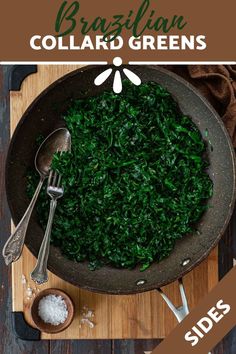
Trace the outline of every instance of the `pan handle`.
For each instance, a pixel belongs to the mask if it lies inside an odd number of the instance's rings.
[[[160,294],[166,303],[177,319],[179,323],[186,317],[189,313],[188,301],[186,296],[185,289],[184,287],[182,278],[181,278],[179,279],[178,280],[179,289],[180,293],[182,302],[182,305],[181,306],[177,308],[172,302],[165,294],[160,287],[157,290]],[[207,354],[211,354],[210,352]]]
[[[161,289],[162,288],[158,288],[157,290],[160,294],[170,309],[174,314],[178,321],[179,322],[180,322],[189,314],[189,310],[188,303],[184,287],[183,282],[181,277],[178,281],[181,298],[182,302],[182,305],[179,307],[178,308],[174,306],[174,305],[171,301],[164,293]]]

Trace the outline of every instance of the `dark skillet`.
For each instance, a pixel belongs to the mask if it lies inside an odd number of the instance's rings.
[[[167,88],[177,101],[183,113],[190,116],[197,125],[207,143],[210,163],[209,173],[214,183],[213,197],[209,202],[211,206],[205,213],[198,226],[199,233],[189,235],[178,241],[170,256],[158,264],[154,264],[147,270],[141,273],[138,268],[131,270],[121,270],[107,266],[95,271],[89,271],[86,263],[76,263],[65,258],[58,248],[52,246],[48,264],[48,268],[59,277],[73,284],[92,291],[116,294],[128,294],[146,291],[160,287],[181,277],[202,261],[219,241],[228,223],[232,213],[235,196],[235,171],[234,152],[228,135],[219,117],[205,99],[188,83],[174,74],[157,67],[136,66],[131,68],[144,81],[155,81]],[[24,114],[13,135],[9,149],[6,167],[6,187],[8,200],[13,220],[17,224],[20,220],[29,202],[26,193],[26,178],[28,166],[33,166],[34,157],[37,147],[35,141],[40,134],[47,135],[55,129],[64,125],[61,118],[70,103],[71,99],[97,94],[106,89],[112,89],[112,78],[100,87],[96,87],[93,82],[96,76],[103,71],[104,67],[87,67],[73,72],[58,80],[41,93]],[[34,212],[26,238],[26,244],[33,254],[37,256],[44,232],[37,221],[37,216]],[[206,128],[209,134],[206,138]]]

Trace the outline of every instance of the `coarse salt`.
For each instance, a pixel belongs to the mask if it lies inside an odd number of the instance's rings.
[[[80,321],[80,329],[84,323],[85,324],[90,328],[94,328],[95,327],[95,323],[90,319],[93,319],[95,315],[93,310],[89,309],[87,305],[86,305],[82,307],[81,313],[82,317]]]
[[[32,298],[34,293],[32,288],[31,287],[27,287],[26,292],[26,294],[28,299]]]
[[[22,274],[21,279],[22,284],[25,285],[26,283],[26,278],[24,274]]]
[[[41,318],[45,323],[49,323],[55,326],[65,322],[66,319],[68,315],[68,312],[66,304],[62,296],[50,295],[48,295],[44,297],[39,301],[38,312],[38,313]]]

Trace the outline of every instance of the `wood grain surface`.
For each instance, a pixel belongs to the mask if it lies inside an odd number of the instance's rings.
[[[28,342],[23,342],[16,338],[12,332],[12,324],[10,320],[11,302],[11,281],[9,268],[6,268],[1,257],[0,263],[1,281],[0,306],[0,329],[3,334],[0,338],[0,353],[77,353],[86,354],[101,353],[106,354],[110,353],[121,354],[137,354],[152,350],[158,344],[158,340],[140,340],[136,341],[132,340],[114,341],[82,340],[66,341],[64,340],[52,341],[45,340],[38,343]],[[0,189],[1,194],[0,205],[0,239],[1,247],[8,236],[10,231],[10,217],[6,202],[3,177],[4,173],[4,163],[6,155],[10,132],[9,127],[9,98],[7,88],[7,80],[10,67],[1,67],[0,70],[0,139]],[[54,73],[52,78],[50,67],[43,67],[39,66],[39,73],[46,69],[47,75],[43,75],[40,86],[38,80],[32,80],[39,74],[34,74],[28,77],[23,84],[21,92],[11,92],[13,100],[19,100],[18,106],[11,106],[11,112],[15,118],[11,125],[11,129],[13,130],[21,113],[25,110],[27,106],[33,99],[35,93],[33,89],[38,88],[38,92],[48,85],[49,80],[54,80],[65,73],[76,68],[75,66],[64,67],[58,66],[53,68]],[[211,255],[209,259],[201,265],[202,269],[197,269],[191,273],[184,279],[187,289],[187,293],[190,299],[191,307],[195,306],[199,298],[203,296],[217,281],[217,263],[216,261],[217,253],[216,249]],[[235,248],[232,235],[236,229],[233,220],[220,245],[219,266],[221,276],[223,276],[228,269],[232,267],[232,261]],[[24,264],[26,257],[23,258],[23,262],[19,261],[14,267],[13,276],[13,280],[18,286],[17,291],[13,291],[13,296],[14,310],[19,309],[23,302],[17,301],[24,296],[22,286],[20,269],[23,270]],[[214,353],[221,354],[231,354],[236,352],[235,347],[235,334],[233,330],[215,350]],[[154,292],[160,306],[163,315],[169,318],[170,325],[174,326],[176,324],[174,319],[158,295]],[[130,299],[123,308],[123,303],[121,303],[123,311],[118,311],[114,317],[117,321],[121,318],[116,316],[121,312],[129,310],[133,316],[138,311],[134,308],[133,301]],[[177,289],[175,285],[171,285],[165,289],[171,298],[178,304],[179,300],[179,296],[176,291]],[[137,334],[137,329],[127,329],[127,325],[122,329],[122,333],[130,332],[133,338],[135,333]],[[156,312],[149,314],[153,325],[159,319]],[[25,89],[27,93],[27,103],[21,98]],[[86,334],[85,338],[95,338],[97,337]],[[72,286],[64,283],[64,290]],[[153,302],[151,294],[150,293],[148,303]],[[131,321],[133,327],[137,327],[137,323]],[[30,82],[28,92],[26,88],[27,82]],[[143,299],[140,304],[147,306]],[[26,269],[32,266],[28,263]],[[58,282],[56,278],[51,281]],[[78,304],[82,300],[80,296]],[[165,328],[166,334],[169,328]],[[70,338],[70,336],[66,336],[63,338]],[[125,338],[124,334],[121,338]]]
[[[142,294],[127,296],[113,296],[97,294],[82,290],[67,283],[50,273],[49,282],[37,288],[42,289],[46,287],[56,287],[64,290],[71,296],[75,303],[76,311],[76,316],[71,326],[65,331],[53,335],[42,333],[42,339],[88,339],[153,338],[162,338],[168,335],[177,323],[173,315],[169,310],[160,297],[157,291],[147,292]],[[66,65],[60,66],[42,65],[38,67],[38,73],[30,75],[24,80],[20,91],[15,91],[10,93],[10,111],[11,133],[12,134],[23,113],[35,97],[46,87],[61,76],[79,67]],[[193,308],[202,297],[217,283],[218,275],[217,248],[215,249],[206,261],[196,268],[184,278],[187,294],[189,300],[190,308]],[[22,280],[22,274],[26,277],[29,282],[29,287],[34,288],[35,285],[29,279],[29,275],[35,264],[35,259],[29,251],[25,249],[23,255],[19,261],[13,264],[12,268],[13,292],[13,311],[23,311],[28,322],[33,325],[30,316],[30,306],[31,300],[27,301]],[[80,311],[84,306],[87,306],[95,311],[95,320],[96,324],[95,328],[91,329],[86,326],[80,326]],[[181,305],[179,294],[178,286],[176,283],[165,287],[165,292],[177,305]]]

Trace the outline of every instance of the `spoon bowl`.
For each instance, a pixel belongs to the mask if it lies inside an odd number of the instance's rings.
[[[69,131],[65,128],[59,128],[54,131],[49,135],[47,137],[42,143],[39,148],[35,156],[35,167],[41,177],[47,177],[49,173],[51,164],[52,162],[53,156],[56,152],[60,151],[62,152],[70,150],[71,144],[71,137]]]

